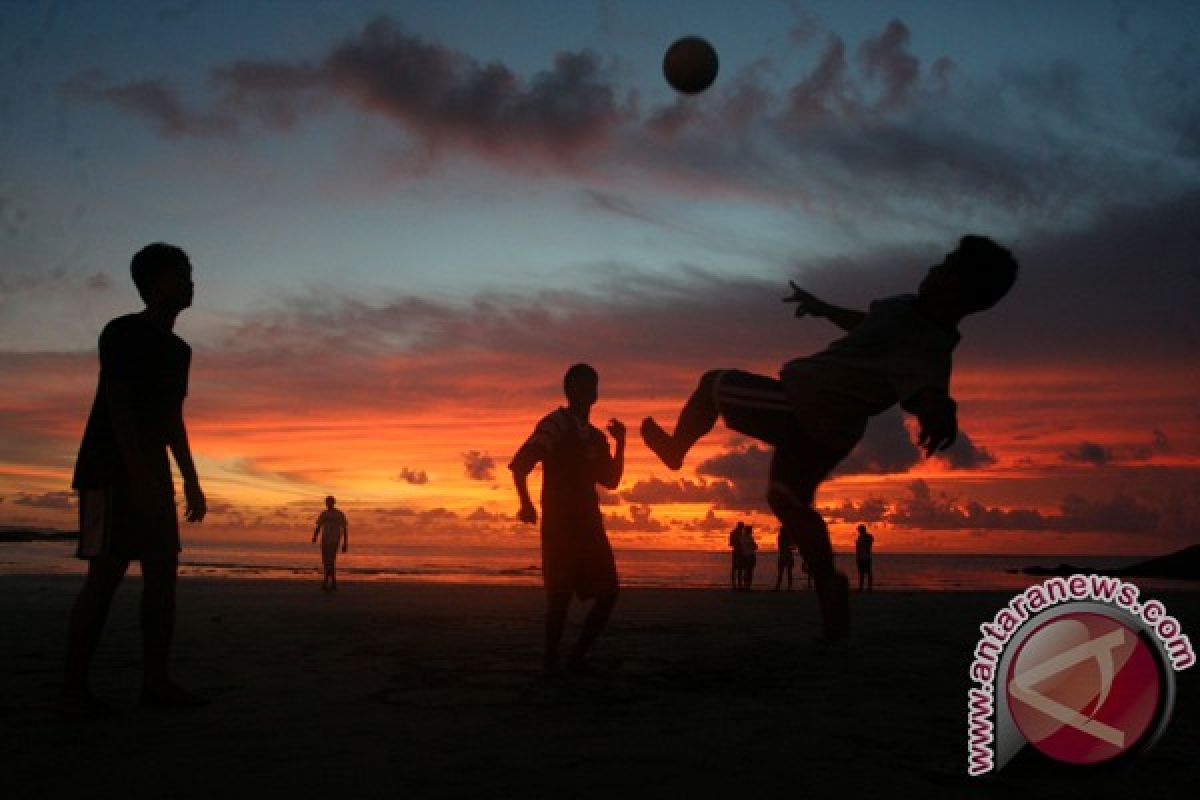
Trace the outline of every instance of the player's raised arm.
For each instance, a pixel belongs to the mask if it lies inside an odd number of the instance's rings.
[[[920,426],[918,445],[924,449],[928,458],[938,451],[948,449],[957,438],[957,404],[948,394],[939,389],[931,387],[923,390],[902,403],[902,408],[917,416]]]
[[[615,451],[611,459],[605,474],[600,481],[601,485],[610,490],[615,490],[620,483],[623,474],[626,439],[626,428],[622,422],[614,418],[610,420],[607,426],[607,431],[613,438],[616,444]]]
[[[793,291],[792,295],[782,298],[783,302],[796,304],[795,316],[799,318],[808,315],[826,318],[843,330],[848,332],[859,325],[867,317],[865,312],[839,307],[826,302],[800,287],[793,281],[788,282]]]

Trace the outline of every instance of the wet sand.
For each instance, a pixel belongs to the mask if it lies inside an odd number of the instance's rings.
[[[183,578],[174,663],[178,680],[213,699],[206,709],[168,712],[136,708],[141,653],[136,615],[140,581],[131,576],[117,598],[95,669],[94,691],[125,709],[117,721],[65,722],[53,714],[67,611],[81,579],[74,577],[0,576],[5,623],[0,630],[0,745],[7,765],[4,796],[241,797],[474,796],[573,797],[762,795],[766,792],[803,796],[1044,796],[1093,791],[1095,796],[1155,796],[1157,790],[1187,794],[1200,777],[1200,666],[1177,675],[1179,699],[1172,724],[1150,756],[1113,767],[1079,770],[1022,757],[993,777],[969,780],[965,774],[967,669],[979,629],[1011,595],[995,592],[855,594],[852,640],[837,646],[817,645],[815,600],[810,592],[633,589],[623,592],[611,629],[595,650],[596,675],[548,683],[539,678],[542,596],[539,589],[441,584],[347,582],[335,597],[321,593],[315,581]],[[1200,640],[1200,592],[1147,594],[1163,600],[1195,642]]]

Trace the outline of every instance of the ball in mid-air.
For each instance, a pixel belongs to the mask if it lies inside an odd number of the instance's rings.
[[[663,62],[663,72],[668,83],[679,92],[686,94],[696,94],[709,88],[715,80],[718,72],[718,60],[716,51],[708,41],[697,36],[687,36],[677,40],[666,51]]]

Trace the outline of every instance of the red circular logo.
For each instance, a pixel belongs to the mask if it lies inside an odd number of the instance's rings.
[[[1155,720],[1161,700],[1159,664],[1153,652],[1137,633],[1119,620],[1099,613],[1079,612],[1061,615],[1036,628],[1021,644],[1010,665],[1006,685],[1011,717],[1025,739],[1045,755],[1060,761],[1077,764],[1093,764],[1114,758],[1137,746]]]

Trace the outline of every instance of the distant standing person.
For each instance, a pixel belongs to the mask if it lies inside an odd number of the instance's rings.
[[[793,576],[793,571],[795,560],[793,552],[794,545],[781,526],[777,539],[778,557],[777,567],[776,592],[781,589],[784,576],[786,575],[788,591],[792,590]]]
[[[71,717],[115,716],[116,709],[92,695],[89,684],[90,667],[113,597],[132,559],[140,562],[142,577],[141,622],[143,645],[143,674],[140,704],[153,707],[191,707],[208,702],[175,684],[168,673],[168,658],[173,636],[180,537],[168,451],[173,455],[182,477],[187,521],[200,522],[206,514],[206,501],[195,469],[183,417],[191,357],[191,347],[172,330],[177,316],[192,303],[194,291],[191,262],[181,248],[157,242],[142,249],[132,258],[130,274],[146,309],[110,320],[98,339],[100,369],[97,388],[76,463],[72,485],[79,493],[80,533],[77,556],[88,561],[87,577],[71,611],[60,710]]]
[[[874,536],[869,533],[865,525],[861,524],[857,526],[858,536],[855,543],[857,564],[859,576],[859,592],[864,591],[864,581],[868,591],[873,589],[872,551]]]
[[[756,563],[756,554],[758,547],[753,534],[753,526],[745,525],[743,529],[742,542],[742,588],[745,592],[751,590]]]
[[[736,590],[741,588],[741,578],[743,569],[742,542],[744,523],[739,521],[731,531],[729,535],[729,546],[731,550],[731,589]]]
[[[546,599],[544,673],[551,677],[561,671],[559,649],[572,596],[593,601],[579,637],[566,662],[567,671],[583,672],[585,655],[608,622],[619,592],[615,560],[605,531],[595,484],[615,491],[623,475],[626,429],[620,421],[612,418],[606,428],[615,441],[615,452],[611,453],[604,433],[590,423],[590,412],[598,397],[599,374],[588,364],[575,364],[567,370],[562,381],[567,404],[543,418],[509,464],[520,503],[519,520],[536,525],[539,515],[529,495],[527,477],[539,461],[543,464],[541,544]]]
[[[337,591],[336,560],[339,544],[343,554],[348,551],[348,522],[344,512],[335,508],[336,498],[328,495],[325,500],[326,510],[320,513],[317,519],[312,541],[316,542],[319,534],[321,539],[320,543],[324,573],[322,584],[322,590]]]

